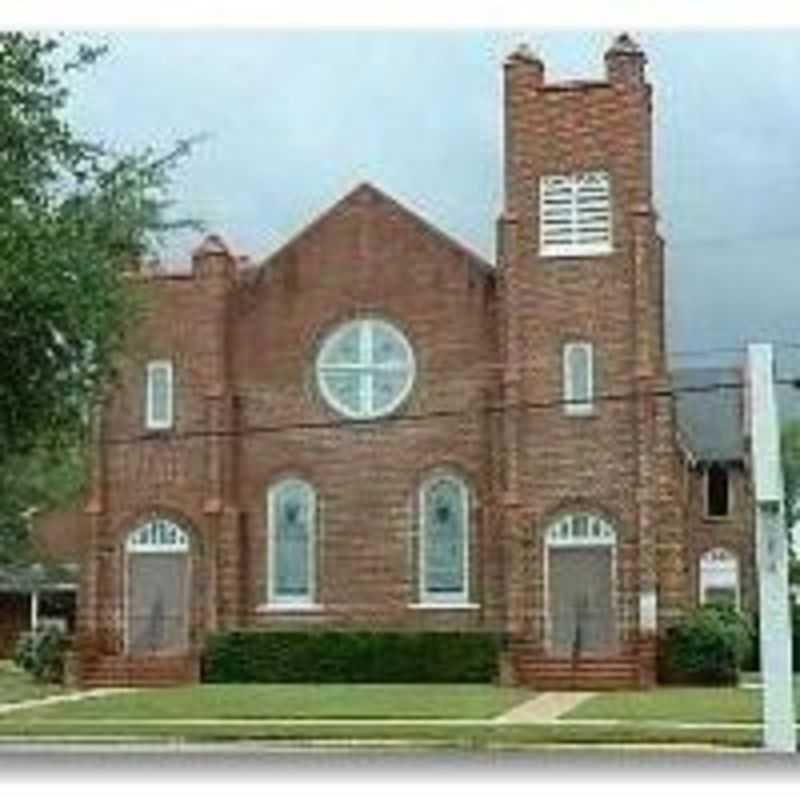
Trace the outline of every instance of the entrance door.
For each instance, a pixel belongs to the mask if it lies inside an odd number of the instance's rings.
[[[551,648],[555,655],[572,657],[577,655],[603,652],[612,649],[614,641],[614,626],[612,602],[612,551],[610,547],[560,547],[549,549],[549,571],[548,575],[551,642]]]
[[[127,601],[126,605],[127,651],[132,654],[184,650],[188,648],[189,598],[189,569],[188,536],[172,523],[165,520],[156,520],[130,534],[127,547]]]
[[[582,654],[602,654],[615,650],[617,642],[614,596],[614,570],[616,542],[616,530],[605,518],[594,514],[574,513],[558,517],[545,532],[546,564],[546,598],[548,637],[548,647],[552,653],[561,657],[576,657]]]

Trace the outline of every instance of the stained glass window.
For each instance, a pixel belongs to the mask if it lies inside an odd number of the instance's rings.
[[[313,489],[305,482],[292,479],[283,482],[272,489],[269,496],[269,523],[271,527],[270,545],[272,551],[269,556],[271,565],[270,600],[277,603],[310,603],[313,595],[313,558],[315,527],[315,497]]]
[[[453,477],[436,478],[423,488],[422,498],[422,599],[426,602],[465,602],[468,596],[468,577],[467,573],[468,553],[469,506],[467,490],[463,482]]]
[[[347,417],[367,419],[383,416],[395,410],[409,394],[413,383],[415,367],[413,353],[405,336],[394,326],[384,321],[373,319],[360,319],[343,324],[328,337],[321,348],[317,362],[317,378],[322,395],[335,410]]]

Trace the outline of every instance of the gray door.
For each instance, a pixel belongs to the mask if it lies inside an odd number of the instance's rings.
[[[616,643],[616,625],[613,617],[612,590],[612,548],[603,546],[587,547],[548,547],[548,604],[550,620],[550,649],[555,655],[572,657],[582,654],[597,654],[613,650]]]
[[[188,645],[188,556],[184,553],[130,553],[128,559],[128,652],[133,653],[185,650]]]

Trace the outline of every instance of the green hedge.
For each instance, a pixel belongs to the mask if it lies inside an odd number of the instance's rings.
[[[748,619],[728,605],[709,604],[698,607],[668,630],[665,642],[665,663],[669,682],[675,682],[708,685],[725,685],[736,684],[741,668],[749,662],[752,643],[752,630]]]
[[[203,680],[208,682],[378,683],[484,683],[497,678],[501,638],[495,634],[467,632],[328,631],[230,631],[212,634],[209,638],[203,666]]]

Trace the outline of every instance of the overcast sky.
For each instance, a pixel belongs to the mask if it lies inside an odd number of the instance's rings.
[[[167,145],[192,133],[209,136],[175,177],[178,212],[196,215],[225,237],[234,249],[260,260],[361,180],[370,180],[489,258],[494,258],[494,222],[501,206],[501,64],[506,53],[525,40],[542,55],[550,78],[600,77],[612,32],[524,31],[436,33],[130,32],[103,35],[112,51],[77,87],[71,114],[85,131],[119,146]],[[654,86],[656,203],[667,242],[669,348],[675,351],[736,347],[752,339],[800,342],[800,33],[633,32],[648,54],[648,78]],[[185,263],[193,241],[175,241],[170,258]],[[800,350],[779,349],[779,363],[800,366]]]

